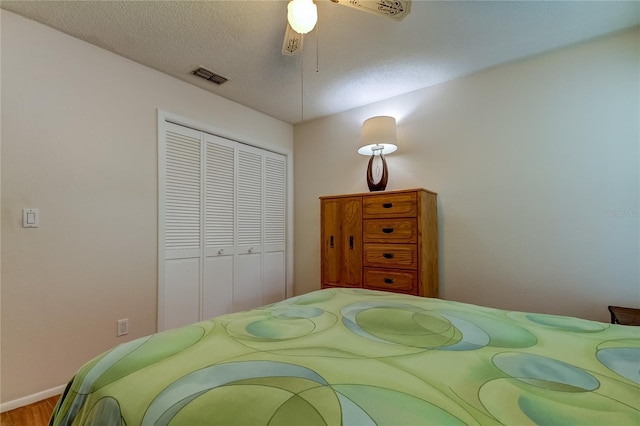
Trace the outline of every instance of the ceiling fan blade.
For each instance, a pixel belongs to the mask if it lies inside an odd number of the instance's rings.
[[[389,17],[398,20],[400,20],[406,16],[410,11],[410,6],[411,0],[330,0],[335,3],[375,14]]]
[[[285,35],[282,48],[282,55],[293,56],[302,53],[304,37],[302,34],[298,33],[292,29],[288,22],[287,25]]]

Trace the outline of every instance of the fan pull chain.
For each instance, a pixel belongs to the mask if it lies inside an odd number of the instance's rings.
[[[300,60],[301,66],[300,70],[301,82],[301,122],[304,122],[304,51],[301,55],[301,62]],[[316,31],[316,73],[320,72],[319,71],[319,23],[316,23],[315,29]]]
[[[304,54],[302,54],[300,63],[301,63],[300,71],[301,79],[301,122],[304,122]]]

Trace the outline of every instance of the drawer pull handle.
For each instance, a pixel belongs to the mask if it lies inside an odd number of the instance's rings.
[[[384,278],[384,283],[387,284],[392,284],[396,281],[394,279],[390,278]]]
[[[383,257],[387,259],[391,259],[394,258],[394,254],[392,253],[383,253]]]
[[[334,248],[334,237],[332,234],[330,237],[330,248]]]
[[[386,234],[389,234],[394,232],[394,228],[382,228],[382,232]]]
[[[354,248],[354,237],[352,236],[349,237],[349,241],[350,249],[353,250]]]
[[[393,207],[393,203],[383,203],[382,206],[383,208],[388,209]]]

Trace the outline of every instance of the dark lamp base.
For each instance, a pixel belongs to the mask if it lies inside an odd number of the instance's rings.
[[[379,156],[373,155],[370,158],[367,169],[367,183],[370,191],[383,191],[386,189],[388,177],[388,170],[385,158],[381,153]],[[380,157],[377,160],[376,157]]]

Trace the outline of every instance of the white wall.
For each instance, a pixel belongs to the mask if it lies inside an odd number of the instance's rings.
[[[374,115],[397,116],[400,142],[399,151],[387,157],[390,173],[388,189],[424,187],[438,193],[440,295],[444,298],[508,309],[561,314],[608,321],[607,304],[640,307],[639,193],[640,97],[640,30],[629,31],[501,66],[462,78],[333,116],[296,125],[294,133],[294,161],[296,173],[295,201],[296,293],[304,293],[320,287],[319,196],[367,191],[365,176],[367,158],[356,153],[361,122]]]
[[[77,368],[94,356],[116,344],[156,331],[157,261],[157,108],[233,133],[247,142],[261,142],[263,146],[290,153],[293,148],[293,126],[266,116],[4,10],[1,14],[2,191],[1,386],[3,403],[65,384]],[[40,228],[22,229],[21,212],[24,207],[40,208]],[[130,335],[116,339],[116,319],[130,318]]]

